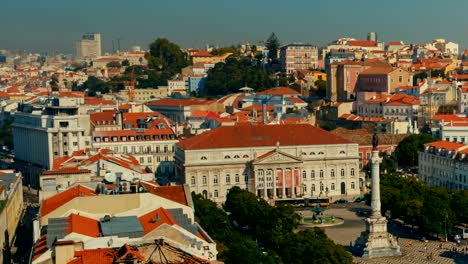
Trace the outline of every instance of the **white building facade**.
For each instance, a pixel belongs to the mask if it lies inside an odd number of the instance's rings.
[[[468,189],[468,145],[460,143],[443,141],[436,141],[425,145],[424,151],[419,153],[419,179],[424,181],[431,186],[439,186],[454,189]]]
[[[284,198],[326,196],[337,197],[348,196],[352,197],[360,195],[360,188],[363,184],[363,179],[359,177],[359,162],[358,145],[320,129],[307,124],[285,125],[228,126],[215,129],[179,143],[176,147],[175,157],[176,163],[176,175],[194,191],[219,203],[224,202],[229,189],[235,186],[248,190],[267,200],[274,200]]]

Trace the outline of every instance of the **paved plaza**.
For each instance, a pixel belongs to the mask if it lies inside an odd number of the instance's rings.
[[[398,241],[403,255],[399,257],[388,257],[373,259],[365,259],[355,256],[355,263],[366,264],[399,264],[410,263],[414,264],[423,263],[443,263],[468,264],[468,251],[467,251],[461,252],[465,247],[468,250],[468,245],[456,247],[455,243],[449,242],[442,243],[437,241],[422,242],[410,237],[412,236],[400,227],[390,228],[392,234],[399,234]],[[360,205],[350,204],[341,208],[330,208],[324,214],[340,217],[344,219],[344,223],[338,226],[328,227],[324,228],[325,233],[338,244],[345,246],[346,249],[352,252],[356,252],[355,241],[365,229],[365,215],[370,212],[370,208]],[[313,215],[309,210],[300,212],[307,217]],[[427,258],[432,256],[432,260]]]

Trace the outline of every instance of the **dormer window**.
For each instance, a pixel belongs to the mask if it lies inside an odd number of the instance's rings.
[[[247,155],[243,155],[243,158],[249,158],[249,156]]]
[[[159,125],[158,123],[158,128],[161,129],[165,129],[165,125],[161,123]]]
[[[207,157],[206,156],[202,156],[201,159],[202,160],[207,160]]]
[[[225,155],[224,157],[225,159],[229,159],[232,158],[228,155]]]
[[[237,159],[241,157],[239,155],[235,155],[234,158]]]

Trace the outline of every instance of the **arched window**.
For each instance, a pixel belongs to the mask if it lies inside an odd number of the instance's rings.
[[[342,168],[340,173],[341,177],[344,177],[345,175],[345,170],[343,169]]]
[[[231,157],[229,155],[225,155],[224,159],[225,158],[226,159],[230,159]]]
[[[330,175],[332,176],[330,177],[335,177],[335,173],[334,169],[331,169]]]
[[[306,156],[308,154],[306,152],[302,152],[301,154],[302,156]]]
[[[202,184],[205,185],[207,184],[207,178],[208,177],[204,176],[202,178]]]
[[[238,183],[240,182],[240,179],[239,174],[236,174],[235,177],[235,182]]]
[[[351,168],[351,174],[350,172],[351,176],[355,176],[355,169],[353,168]]]
[[[310,152],[310,155],[315,155],[315,152]]]
[[[213,179],[213,183],[216,184],[218,184],[218,176],[216,175],[214,175]]]
[[[234,158],[237,159],[241,157],[239,155],[235,155]]]
[[[307,186],[305,185],[303,185],[303,193],[307,193]]]
[[[207,160],[207,157],[206,156],[202,156],[201,159],[202,160]]]
[[[335,189],[335,183],[331,183],[331,190],[334,191]]]
[[[306,179],[307,175],[306,171],[304,170],[302,173],[303,179]]]
[[[320,190],[321,192],[324,191],[324,187],[323,183],[320,183]]]
[[[226,184],[230,184],[230,176],[228,173],[226,176]]]
[[[317,154],[322,155],[324,154],[324,152],[320,152]]]
[[[214,190],[214,197],[217,198],[218,196],[218,190]]]
[[[323,178],[324,177],[324,173],[323,170],[320,170],[319,174],[320,178]]]
[[[191,185],[195,185],[196,181],[195,183],[195,178],[193,175],[191,178]]]
[[[345,154],[345,151],[340,151],[340,154]]]
[[[355,182],[353,182],[355,181],[351,182],[351,189],[355,189]]]
[[[315,170],[311,170],[311,178],[314,179],[315,179]]]
[[[243,158],[249,158],[249,156],[247,155],[243,155]]]
[[[311,189],[311,191],[315,191],[315,184],[312,184]]]

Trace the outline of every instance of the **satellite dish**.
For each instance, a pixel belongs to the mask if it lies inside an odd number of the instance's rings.
[[[104,177],[104,179],[108,182],[112,183],[116,181],[116,175],[112,173],[106,173]]]

